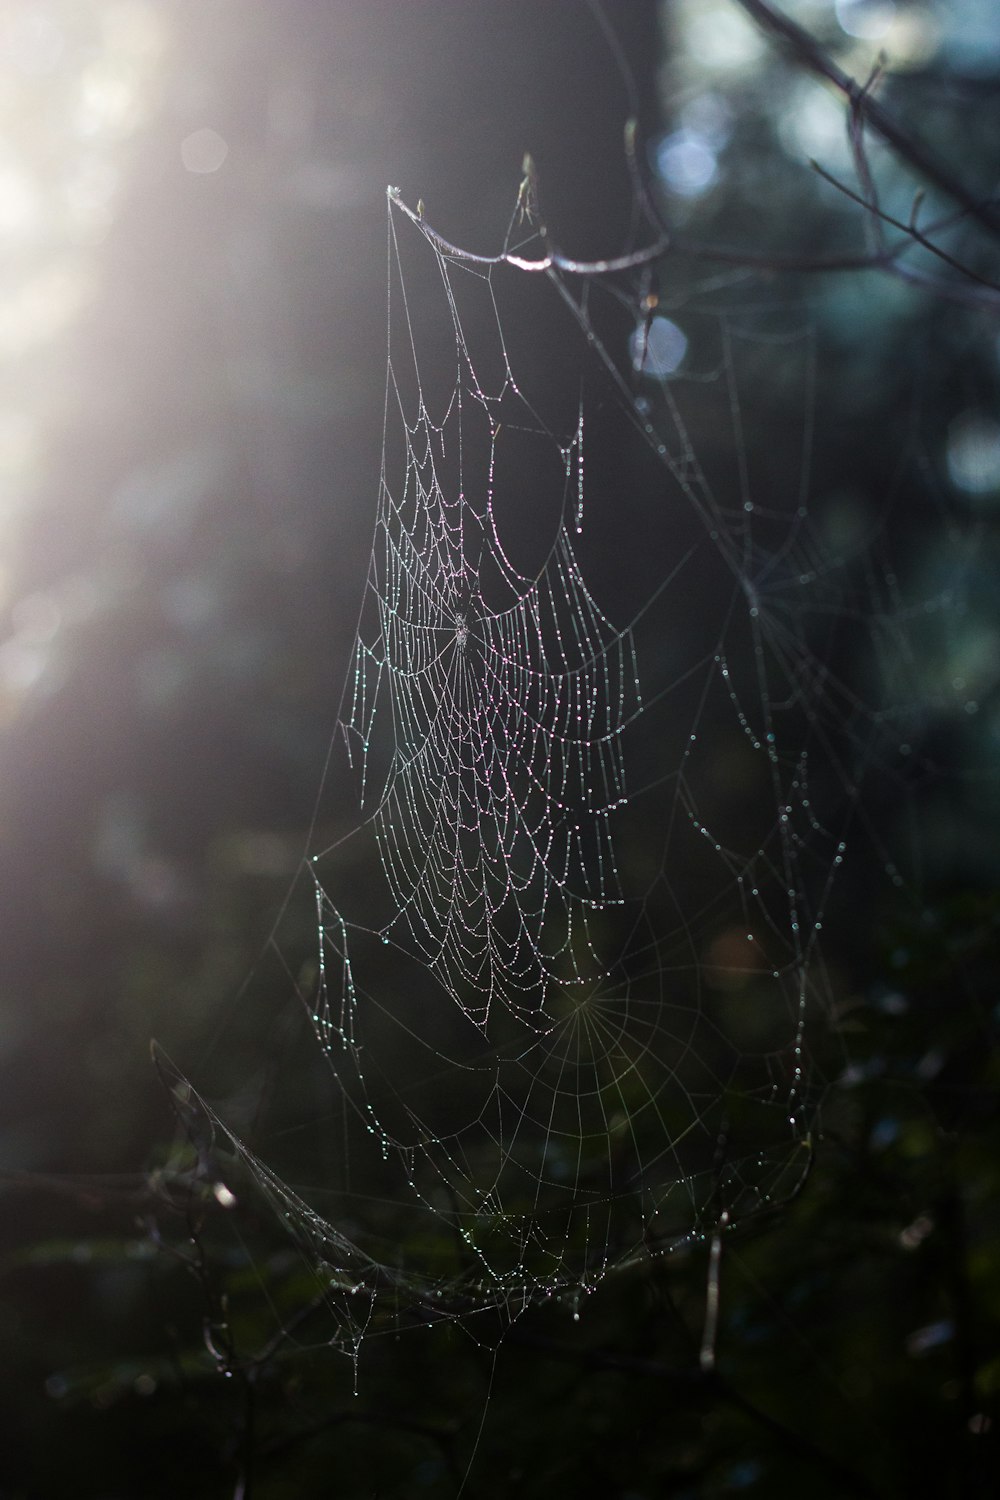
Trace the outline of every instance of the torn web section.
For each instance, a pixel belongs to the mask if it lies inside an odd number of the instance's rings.
[[[571,536],[580,526],[583,433],[580,418],[560,441],[525,400],[510,368],[490,282],[473,276],[481,300],[470,336],[453,282],[469,276],[440,258],[439,312],[450,324],[454,345],[426,382],[404,285],[396,299],[398,341],[390,324],[386,448],[373,549],[343,733],[360,771],[360,796],[376,841],[388,901],[380,934],[429,966],[455,1001],[483,1026],[496,1002],[544,1022],[549,987],[588,982],[603,971],[590,934],[589,915],[622,900],[610,824],[626,797],[621,731],[639,712],[637,664],[631,634],[614,628],[587,585]],[[503,496],[509,474],[517,487],[513,502]],[[484,331],[490,346],[480,359]]]

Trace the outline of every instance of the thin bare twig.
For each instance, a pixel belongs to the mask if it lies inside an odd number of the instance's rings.
[[[716,1365],[716,1346],[719,1320],[722,1234],[729,1222],[729,1214],[723,1211],[712,1237],[710,1250],[704,1327],[700,1353],[700,1368],[706,1372],[714,1370]]]
[[[881,223],[887,224],[904,232],[908,237],[911,243],[915,243],[982,287],[1000,296],[1000,285],[980,275],[958,259],[948,254],[916,227],[916,213],[919,207],[919,199],[915,201],[909,224],[905,224],[881,208],[876,199],[864,197],[845,184],[815,160],[811,159],[809,164],[815,172],[845,196],[855,202]],[[885,252],[873,257],[873,264],[885,261]]]
[[[850,100],[847,133],[852,156],[865,203],[872,211],[864,223],[874,254],[884,254],[886,246],[883,222],[879,212],[878,190],[870,166],[864,140],[865,118],[862,102],[876,87],[882,75],[882,66],[880,62],[872,71],[861,94]]]

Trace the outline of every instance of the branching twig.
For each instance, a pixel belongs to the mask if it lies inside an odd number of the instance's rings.
[[[925,144],[909,134],[872,94],[836,64],[808,32],[765,0],[734,0],[763,30],[776,39],[791,53],[797,65],[832,85],[863,115],[868,125],[927,181],[954,201],[994,235],[1000,236],[1000,213],[994,203],[972,192],[951,166],[942,162]]]

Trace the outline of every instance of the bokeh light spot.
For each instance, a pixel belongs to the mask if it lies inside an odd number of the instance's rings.
[[[972,496],[997,496],[1000,492],[1000,424],[980,413],[966,411],[950,424],[947,445],[947,463],[950,476],[955,486]]]
[[[195,174],[210,174],[219,170],[227,158],[229,150],[228,143],[217,131],[205,126],[187,135],[181,143],[181,160],[186,170]]]
[[[656,154],[657,171],[665,186],[672,192],[685,197],[697,197],[714,182],[718,174],[717,156],[705,136],[690,130],[681,130],[665,138],[658,147]]]
[[[688,347],[687,338],[677,325],[665,317],[656,316],[647,324],[642,324],[635,329],[629,338],[629,348],[632,365],[637,372],[655,378],[663,378],[675,372],[682,362]]]
[[[874,41],[883,38],[891,28],[895,17],[896,8],[894,0],[836,0],[836,14],[839,25],[848,35],[864,40]]]

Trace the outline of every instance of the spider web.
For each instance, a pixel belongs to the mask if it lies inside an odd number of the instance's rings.
[[[499,534],[492,492],[504,400],[520,395],[508,368],[500,391],[489,396],[477,382],[447,278],[445,288],[471,398],[488,428],[487,478],[479,500],[466,494],[462,454],[467,418],[459,384],[441,422],[435,422],[421,397],[411,422],[394,369],[390,364],[390,397],[408,436],[405,475],[398,499],[384,474],[362,627],[357,641],[350,713],[343,724],[350,759],[360,762],[362,807],[371,799],[367,756],[383,713],[392,720],[389,770],[379,777],[372,819],[394,914],[381,936],[417,954],[471,1019],[485,1030],[494,1001],[526,1017],[545,1017],[550,987],[584,983],[600,973],[587,923],[588,913],[622,901],[608,820],[624,799],[621,729],[638,710],[638,678],[630,632],[616,632],[588,590],[565,520],[539,573],[531,578],[513,566]],[[575,478],[582,505],[583,417],[576,435],[562,452],[567,489]],[[441,476],[452,441],[458,452],[458,491],[449,495]],[[486,572],[492,564],[495,604],[488,603]]]
[[[804,1179],[822,1081],[810,1066],[809,1028],[824,1022],[827,988],[819,935],[851,828],[864,824],[860,780],[878,774],[920,698],[897,602],[881,599],[877,575],[832,551],[808,506],[812,414],[809,329],[783,305],[748,301],[721,317],[703,288],[685,311],[701,333],[685,380],[646,368],[649,280],[631,267],[525,275],[516,262],[478,263],[453,253],[389,191],[389,317],[385,434],[373,543],[351,663],[309,863],[318,916],[318,981],[302,998],[333,1073],[339,1114],[322,1190],[299,1192],[215,1117],[322,1275],[355,1351],[378,1300],[447,1317],[566,1296],[574,1305],[609,1272],[708,1237],[794,1195]],[[801,413],[802,455],[759,502],[742,435],[741,357],[772,359],[780,351]],[[580,346],[541,400],[529,390],[542,298],[572,315]],[[706,434],[724,420],[732,466],[710,475],[681,407],[686,396]],[[858,637],[867,641],[876,711],[836,668]],[[619,471],[589,463],[592,451],[618,453]]]

